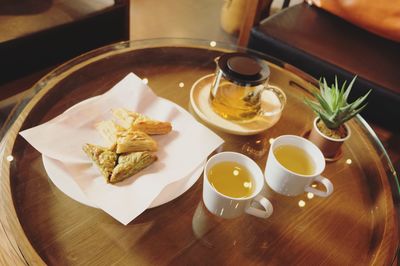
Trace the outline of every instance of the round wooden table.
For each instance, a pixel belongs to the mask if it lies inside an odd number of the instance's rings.
[[[215,42],[174,39],[164,39],[120,43],[87,53],[55,69],[34,86],[8,119],[9,130],[2,137],[0,153],[1,169],[1,224],[0,235],[1,259],[8,264],[27,264],[72,265],[76,264],[107,265],[327,265],[388,265],[394,262],[399,242],[397,214],[399,190],[395,171],[380,141],[365,121],[359,116],[348,123],[352,131],[352,137],[344,144],[341,157],[337,161],[328,163],[323,174],[331,180],[336,191],[328,198],[319,198],[307,193],[296,197],[280,196],[265,186],[262,192],[274,205],[274,214],[266,220],[245,215],[230,221],[215,217],[206,210],[202,201],[202,177],[181,196],[161,206],[147,210],[127,225],[123,225],[101,210],[83,205],[66,196],[49,179],[43,166],[41,155],[18,134],[21,130],[41,124],[60,114],[70,107],[90,97],[104,93],[130,72],[148,80],[148,84],[158,96],[171,100],[194,114],[189,102],[191,85],[201,77],[214,72],[215,67],[214,58],[225,52],[245,50]],[[315,88],[315,80],[309,79],[293,67],[269,57],[258,54],[268,60],[271,68],[270,83],[282,89],[287,94],[287,103],[279,123],[264,132],[253,136],[236,136],[211,128],[226,141],[221,150],[242,152],[250,156],[264,169],[270,140],[284,134],[304,135],[311,127],[314,115],[303,102],[304,97],[312,97],[310,91]],[[189,147],[187,152],[197,152]]]

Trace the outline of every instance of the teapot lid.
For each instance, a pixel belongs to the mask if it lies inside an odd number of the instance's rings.
[[[222,72],[224,77],[228,80],[238,85],[243,86],[255,86],[261,84],[267,80],[270,74],[270,71],[267,63],[266,62],[248,54],[244,53],[227,53],[220,56],[217,63]]]

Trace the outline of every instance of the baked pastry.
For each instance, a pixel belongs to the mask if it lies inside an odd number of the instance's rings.
[[[157,144],[155,140],[150,137],[150,136],[143,132],[138,130],[134,130],[133,129],[122,131],[117,133],[116,144],[116,151],[118,154],[123,153],[135,152],[140,151],[157,151]]]
[[[118,109],[113,109],[112,112],[115,118],[117,118],[118,122],[126,129],[129,129],[133,124],[137,117],[131,112],[123,108],[116,108]]]
[[[96,128],[97,130],[107,143],[107,147],[111,150],[114,150],[116,145],[118,132],[120,132],[124,131],[124,128],[114,122],[115,121],[109,120],[105,120],[107,121],[102,121],[96,124]]]
[[[84,152],[86,153],[91,160],[95,163],[106,180],[108,182],[111,175],[117,162],[117,154],[114,152],[106,148],[97,145],[91,144],[85,144],[83,147]]]
[[[97,166],[104,177],[107,183],[116,183],[121,181],[137,173],[143,169],[147,167],[154,162],[158,158],[152,153],[147,151],[141,152],[135,152],[118,155],[114,152],[100,146],[91,144],[84,144],[83,149],[88,156]]]
[[[139,115],[134,122],[132,126],[134,128],[141,131],[145,132],[150,135],[160,135],[169,133],[172,129],[171,123],[169,122],[165,122],[151,119],[146,116],[142,115]]]
[[[121,154],[118,158],[117,164],[113,171],[109,180],[110,183],[116,183],[121,181],[137,173],[143,169],[147,167],[158,159],[153,153],[146,151],[143,152],[134,152],[125,154]]]
[[[119,108],[112,111],[114,115],[122,125],[120,125],[111,120],[102,121],[96,124],[96,128],[106,142],[107,147],[90,144],[84,144],[83,149],[88,156],[97,166],[108,183],[116,183],[132,176],[156,161],[157,157],[152,152],[157,150],[157,142],[147,134],[165,134],[171,131],[172,127],[170,123],[154,120],[135,112],[131,112],[123,108]]]
[[[170,122],[165,122],[152,119],[144,115],[134,112],[132,112],[123,108],[113,109],[113,114],[120,122],[123,127],[127,129],[131,128],[142,131],[150,135],[154,135],[167,134],[172,130],[172,126]]]

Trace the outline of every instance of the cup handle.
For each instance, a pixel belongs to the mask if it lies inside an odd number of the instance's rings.
[[[257,217],[266,219],[267,218],[272,215],[273,211],[273,207],[270,201],[266,198],[259,195],[257,195],[245,210],[246,213]],[[250,204],[254,201],[255,201],[259,203],[263,208],[264,209],[260,209],[252,206],[252,204]]]
[[[326,190],[327,191],[322,191],[314,188],[310,186],[311,185],[306,186],[305,190],[306,192],[310,192],[317,196],[323,197],[327,197],[332,194],[333,190],[333,185],[330,180],[322,176],[317,176],[313,181],[317,182],[325,186]]]
[[[286,103],[286,96],[284,92],[280,89],[276,87],[266,86],[265,86],[263,90],[264,91],[269,91],[273,93],[278,98],[280,105],[280,107],[278,108],[274,108],[270,110],[264,106],[262,104],[262,107],[260,111],[261,115],[266,116],[273,116],[277,114],[281,113]]]

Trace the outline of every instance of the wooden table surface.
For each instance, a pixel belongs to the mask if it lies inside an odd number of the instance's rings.
[[[130,72],[149,80],[148,84],[158,96],[168,99],[191,111],[189,100],[191,85],[199,78],[214,71],[214,57],[236,48],[219,44],[182,40],[159,40],[127,43],[111,46],[89,53],[58,68],[40,81],[34,98],[17,114],[10,118],[14,122],[1,143],[1,204],[0,220],[2,226],[0,244],[4,261],[15,264],[73,265],[78,264],[107,265],[294,265],[388,265],[392,263],[398,246],[398,227],[396,207],[392,196],[399,193],[393,168],[378,140],[365,122],[358,118],[349,123],[354,136],[344,144],[342,157],[336,162],[328,163],[323,174],[332,181],[335,191],[328,199],[306,194],[295,197],[285,197],[273,192],[265,185],[262,193],[269,198],[274,207],[274,215],[265,220],[245,215],[232,220],[224,220],[211,215],[204,207],[201,196],[203,176],[183,195],[159,207],[147,210],[125,227],[101,210],[86,206],[68,197],[50,181],[43,166],[41,154],[18,135],[18,131],[38,125],[53,118],[80,101],[105,92]],[[303,103],[304,97],[311,97],[309,91],[314,85],[287,70],[287,65],[272,65],[270,82],[285,91],[288,101],[280,121],[266,132],[252,136],[236,136],[212,129],[226,141],[221,150],[242,152],[250,156],[264,169],[270,139],[285,134],[303,135],[311,126],[313,114]],[[249,153],[244,147],[262,148],[261,154]],[[187,152],[195,152],[188,147]]]

